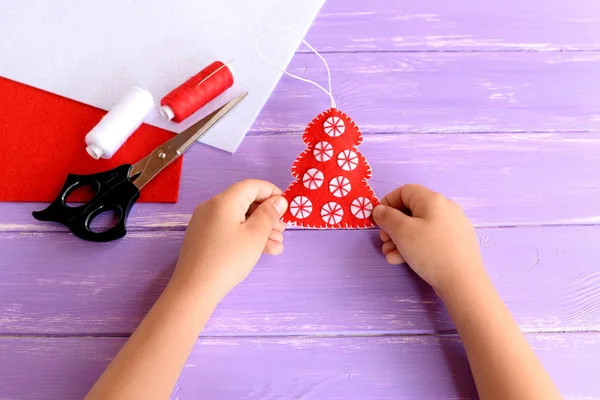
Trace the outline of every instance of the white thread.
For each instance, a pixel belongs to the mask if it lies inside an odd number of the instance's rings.
[[[321,54],[317,51],[307,42],[293,29],[289,27],[285,27],[281,30],[288,30],[292,32],[311,50],[322,60],[326,68],[328,77],[328,83],[329,91],[319,84],[314,81],[292,74],[281,68],[266,58],[262,53],[260,49],[260,40],[266,32],[277,30],[275,29],[267,29],[262,31],[259,35],[256,42],[256,49],[259,56],[265,61],[285,74],[291,77],[314,85],[320,89],[324,92],[329,96],[332,108],[336,108],[336,104],[333,95],[332,90],[331,73],[328,65],[326,61]]]
[[[198,86],[203,83],[216,73],[230,64],[235,59],[232,59],[228,61],[211,73],[196,85],[197,86]],[[232,72],[230,67],[230,72]],[[233,73],[232,74],[233,76]]]
[[[111,158],[114,154],[143,122],[145,118],[154,107],[154,103],[152,95],[149,92],[133,86],[84,138],[87,145],[86,149],[89,155],[96,159],[102,158],[107,159]]]

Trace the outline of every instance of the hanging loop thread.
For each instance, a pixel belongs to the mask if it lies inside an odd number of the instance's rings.
[[[264,30],[258,36],[256,43],[256,49],[258,54],[263,60],[283,73],[295,79],[312,84],[317,87],[328,95],[330,99],[331,107],[336,108],[336,103],[332,91],[332,86],[331,73],[328,64],[322,55],[307,42],[303,38],[300,34],[290,27],[279,28],[282,30],[287,30],[293,33],[315,54],[323,61],[327,72],[328,80],[328,90],[313,80],[308,79],[295,75],[278,66],[263,55],[260,48],[260,41],[263,35],[268,32],[278,30],[273,28]]]

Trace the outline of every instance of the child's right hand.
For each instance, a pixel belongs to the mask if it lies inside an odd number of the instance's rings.
[[[262,253],[276,255],[283,251],[283,233],[285,225],[280,219],[287,208],[287,202],[282,195],[282,191],[271,183],[253,179],[247,179],[231,186],[223,192],[199,205],[196,209],[188,225],[177,265],[172,280],[179,282],[203,282],[209,285],[219,300],[249,275]]]
[[[382,198],[382,205],[376,207],[373,212],[373,218],[381,229],[380,235],[383,242],[382,250],[389,264],[400,264],[405,262],[423,279],[427,282],[441,295],[455,284],[467,280],[485,272],[483,266],[474,229],[459,205],[439,194],[419,185],[409,184],[398,188]],[[399,210],[410,210],[411,217]]]

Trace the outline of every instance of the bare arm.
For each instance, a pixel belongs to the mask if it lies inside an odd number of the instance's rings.
[[[191,289],[183,284],[171,282],[133,334],[88,394],[87,399],[168,399],[189,354],[200,332],[210,317],[218,301],[218,297],[210,287],[204,287],[206,293],[201,293],[201,287]]]
[[[267,182],[249,180],[236,184],[223,193],[198,207],[188,227],[176,269],[169,284],[142,322],[87,395],[85,399],[138,400],[166,399],[170,396],[187,358],[198,336],[221,299],[250,273],[262,253],[279,254],[283,249],[283,232],[285,225],[279,220],[288,205],[280,195],[281,191]]]
[[[562,398],[498,294],[483,267],[474,230],[459,205],[419,185],[406,185],[387,195],[373,213],[374,218],[381,228],[382,250],[390,264],[408,263],[417,274],[431,285],[445,304],[463,342],[479,394],[482,399],[550,400]],[[411,210],[411,216],[398,210]]]
[[[444,302],[463,342],[478,390],[481,399],[560,399],[561,396],[522,333],[487,276],[472,277],[472,281],[448,289],[442,296]]]

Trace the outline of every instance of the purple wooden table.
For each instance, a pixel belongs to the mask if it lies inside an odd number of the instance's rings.
[[[331,63],[337,104],[354,118],[366,136],[361,149],[375,170],[371,185],[380,196],[403,182],[421,182],[460,202],[476,226],[488,271],[527,337],[567,399],[600,398],[600,19],[600,2],[593,0],[484,0],[446,1],[328,0],[307,38]],[[377,231],[287,231],[285,255],[262,259],[250,278],[222,303],[191,355],[172,399],[451,399],[476,397],[465,354],[446,312],[430,289],[405,268],[387,266],[380,254]],[[80,399],[130,334],[165,285],[175,262],[185,226],[195,205],[238,180],[249,177],[268,179],[284,188],[291,180],[288,168],[304,147],[299,137],[306,124],[328,105],[326,96],[311,86],[284,77],[235,156],[197,145],[185,157],[180,201],[175,205],[137,204],[131,217],[132,233],[114,244],[90,244],[75,238],[56,225],[40,224],[29,217],[36,204],[0,204],[0,399]],[[327,75],[318,59],[301,48],[289,68],[293,72],[322,82]]]

